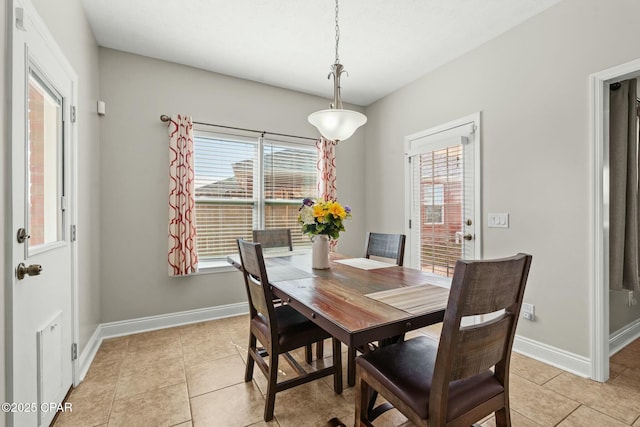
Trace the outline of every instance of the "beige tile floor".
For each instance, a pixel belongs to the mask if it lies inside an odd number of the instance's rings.
[[[266,382],[259,369],[255,368],[254,381],[247,383],[243,382],[248,332],[248,316],[236,317],[111,339],[104,341],[85,379],[69,396],[74,411],[59,414],[55,427],[79,426],[84,427],[201,426],[205,427],[238,426],[323,427],[332,419],[337,418],[349,426],[353,425],[354,389],[346,388],[342,395],[334,395],[332,388],[332,378],[328,377],[279,393],[276,398],[275,419],[268,423],[262,421]],[[562,427],[625,426],[640,427],[640,339],[611,358],[611,380],[603,384],[579,377],[515,353],[512,358],[511,397],[513,426],[520,427],[558,426]],[[393,409],[376,420],[375,426],[410,426],[405,417]],[[436,336],[438,327],[411,333]],[[281,361],[281,377],[292,373],[287,364]],[[486,419],[482,427],[495,426],[493,419]],[[327,341],[325,352],[330,353],[331,347]],[[327,363],[331,363],[330,354],[325,354]]]

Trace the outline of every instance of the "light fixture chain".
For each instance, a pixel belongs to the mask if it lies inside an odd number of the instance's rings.
[[[338,6],[338,0],[335,1],[336,4],[335,9],[335,64],[339,64],[339,56],[338,49],[339,45],[340,33],[338,18],[339,7]]]

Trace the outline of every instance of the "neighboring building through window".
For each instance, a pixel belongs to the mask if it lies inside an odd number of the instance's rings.
[[[297,219],[299,207],[303,198],[316,196],[317,164],[316,148],[312,143],[306,144],[278,141],[265,138],[258,139],[206,133],[196,131],[194,136],[196,217],[198,255],[202,259],[224,257],[237,251],[236,238],[251,239],[253,229],[290,228],[295,247],[310,246],[309,238],[302,235]]]

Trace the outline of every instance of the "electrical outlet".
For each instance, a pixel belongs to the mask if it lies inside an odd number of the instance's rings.
[[[635,297],[634,291],[629,291],[628,298],[628,303],[629,307],[631,307],[637,305],[637,300]]]
[[[527,303],[523,303],[522,306],[521,310],[522,316],[523,317],[528,320],[533,321],[535,320],[535,306],[532,304]]]

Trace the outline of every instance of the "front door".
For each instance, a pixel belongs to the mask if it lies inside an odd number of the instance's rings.
[[[14,426],[48,426],[55,414],[56,404],[61,403],[73,382],[72,340],[74,335],[72,265],[73,244],[71,240],[72,176],[72,136],[75,132],[71,114],[76,76],[28,0],[14,0],[12,34],[12,63],[11,154],[12,228],[14,276],[11,291],[11,342],[9,399],[17,407],[10,413]]]

